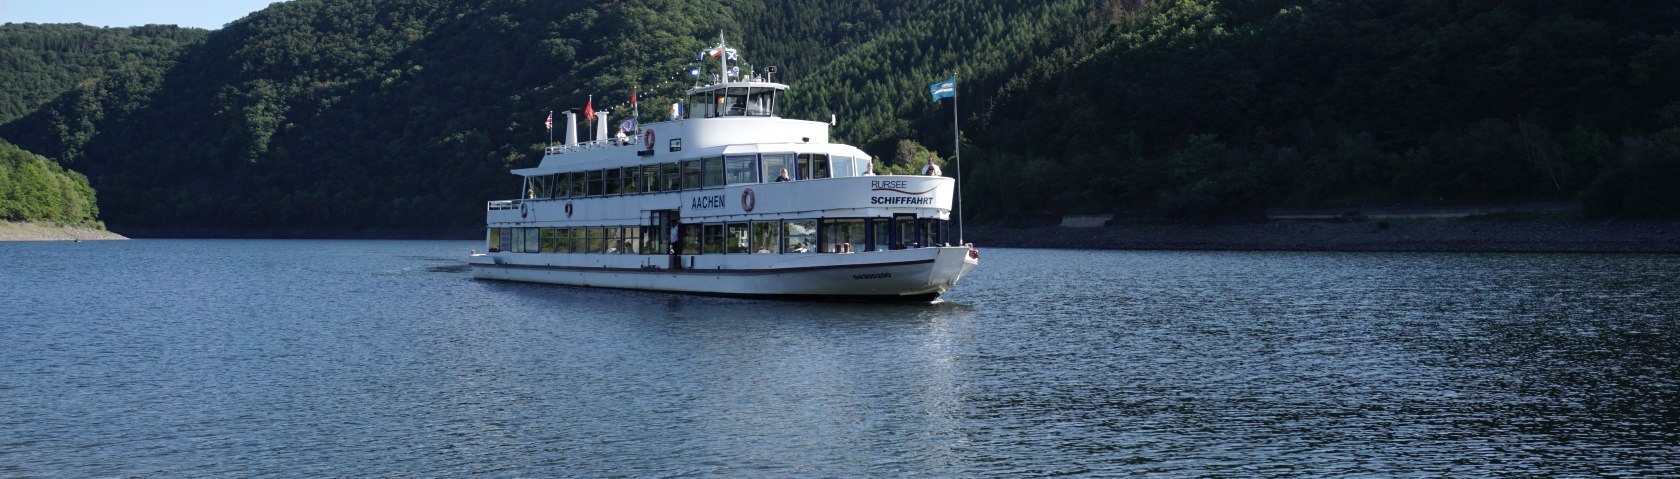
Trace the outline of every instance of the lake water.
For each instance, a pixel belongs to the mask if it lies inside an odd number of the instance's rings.
[[[1399,254],[1075,251],[983,249],[982,265],[939,304],[839,304],[747,300],[476,281],[462,267],[470,242],[137,240],[120,242],[0,244],[0,476],[8,477],[563,477],[1198,476],[1680,476],[1680,256]]]

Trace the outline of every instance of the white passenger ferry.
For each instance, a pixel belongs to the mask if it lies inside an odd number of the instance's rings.
[[[576,113],[565,113],[565,144],[548,147],[538,167],[512,171],[522,178],[521,198],[487,203],[487,253],[474,253],[469,260],[475,278],[601,287],[744,296],[933,299],[950,289],[979,262],[972,245],[957,245],[958,236],[949,223],[956,184],[947,176],[873,176],[872,159],[857,147],[829,142],[829,123],[779,118],[778,102],[788,86],[754,74],[732,75],[729,63],[736,54],[721,42],[713,49],[723,72],[710,83],[687,90],[687,103],[673,106],[672,120],[633,128],[633,134],[609,138],[606,117],[597,124],[595,141],[578,142]]]

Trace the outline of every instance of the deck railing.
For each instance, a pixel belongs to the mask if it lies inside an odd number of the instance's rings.
[[[626,140],[626,142],[622,142],[616,139],[607,139],[582,142],[576,145],[560,145],[548,146],[545,150],[545,154],[559,154],[571,152],[601,149],[617,146],[623,146],[635,144],[634,140]]]

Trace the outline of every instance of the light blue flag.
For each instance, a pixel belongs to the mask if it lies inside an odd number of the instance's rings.
[[[929,90],[932,97],[932,101],[938,101],[943,98],[953,98],[956,94],[956,78],[954,74],[948,79],[934,83],[929,86]]]

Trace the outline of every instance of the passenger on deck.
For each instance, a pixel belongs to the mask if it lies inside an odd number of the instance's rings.
[[[921,174],[927,176],[942,176],[942,173],[939,167],[935,162],[934,158],[929,157],[926,166],[922,169]]]
[[[873,169],[873,164],[872,160],[865,163],[865,171],[859,176],[875,176]]]
[[[790,181],[789,173],[784,167],[780,172],[779,176],[773,182],[783,182]]]

